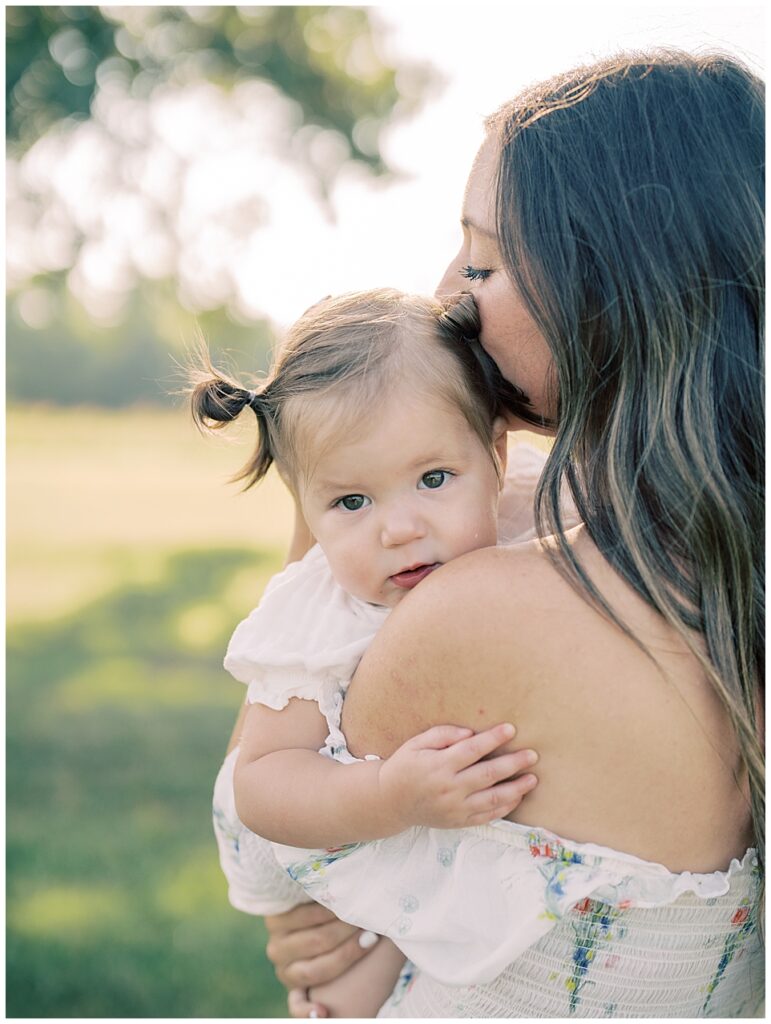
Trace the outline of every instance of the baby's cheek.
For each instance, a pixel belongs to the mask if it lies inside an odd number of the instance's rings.
[[[497,502],[489,508],[488,515],[483,517],[478,529],[475,534],[475,547],[480,548],[497,545]]]
[[[359,599],[368,603],[377,603],[379,595],[373,593],[373,580],[366,572],[366,568],[364,563],[357,569],[355,560],[353,563],[349,560],[346,565],[341,567],[338,573],[332,565],[333,574],[338,583],[346,592]]]

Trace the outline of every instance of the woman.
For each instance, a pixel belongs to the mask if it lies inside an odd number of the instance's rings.
[[[434,573],[394,612],[363,660],[345,703],[343,725],[352,753],[388,755],[408,737],[436,723],[518,723],[517,745],[539,750],[539,785],[513,816],[511,861],[520,863],[526,827],[572,854],[623,867],[632,881],[630,902],[591,890],[569,907],[561,906],[546,937],[515,907],[510,928],[523,932],[525,947],[495,981],[460,990],[420,971],[400,1003],[381,1012],[393,1016],[744,1015],[754,1012],[762,990],[757,920],[763,847],[762,691],[763,425],[760,347],[763,318],[763,107],[761,82],[731,59],[659,53],[585,67],[529,90],[491,118],[468,184],[463,210],[463,245],[442,281],[442,292],[470,289],[480,309],[483,344],[506,376],[527,395],[526,420],[554,433],[554,445],[534,498],[541,543],[476,552]],[[288,984],[308,986],[338,972],[358,954],[356,932],[321,909],[301,910],[271,921],[270,955]],[[584,523],[563,532],[558,505],[562,483],[568,484]],[[647,902],[637,883],[662,878],[663,889]],[[295,992],[292,1012],[306,1013],[309,1004]]]

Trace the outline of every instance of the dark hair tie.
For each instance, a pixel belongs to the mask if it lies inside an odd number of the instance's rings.
[[[247,405],[256,413],[261,412],[261,394],[253,390],[249,390],[245,392],[246,396],[245,403]]]

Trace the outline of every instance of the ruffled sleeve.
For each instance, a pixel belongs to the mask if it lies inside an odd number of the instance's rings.
[[[293,697],[318,700],[322,691],[348,683],[361,657],[389,610],[369,605],[347,594],[335,581],[320,546],[316,545],[301,561],[293,563],[270,580],[258,607],[235,629],[223,665],[234,677],[248,686],[247,700],[279,710]]]
[[[668,905],[687,892],[708,901],[726,893],[735,878],[747,888],[751,874],[757,872],[757,857],[750,850],[741,863],[734,859],[727,872],[672,874],[666,867],[593,845],[567,842],[544,830],[501,821],[489,825],[459,830],[416,828],[386,839],[327,850],[305,851],[273,844],[277,859],[310,896],[352,924],[389,936],[414,964],[439,982],[454,985],[480,984],[491,981],[567,915],[577,913],[592,899],[614,908],[608,913],[621,914],[632,908],[650,908]]]

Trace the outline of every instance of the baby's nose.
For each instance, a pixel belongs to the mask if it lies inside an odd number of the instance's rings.
[[[391,510],[384,518],[381,529],[381,543],[385,548],[400,546],[425,536],[426,527],[422,517],[406,509]]]

